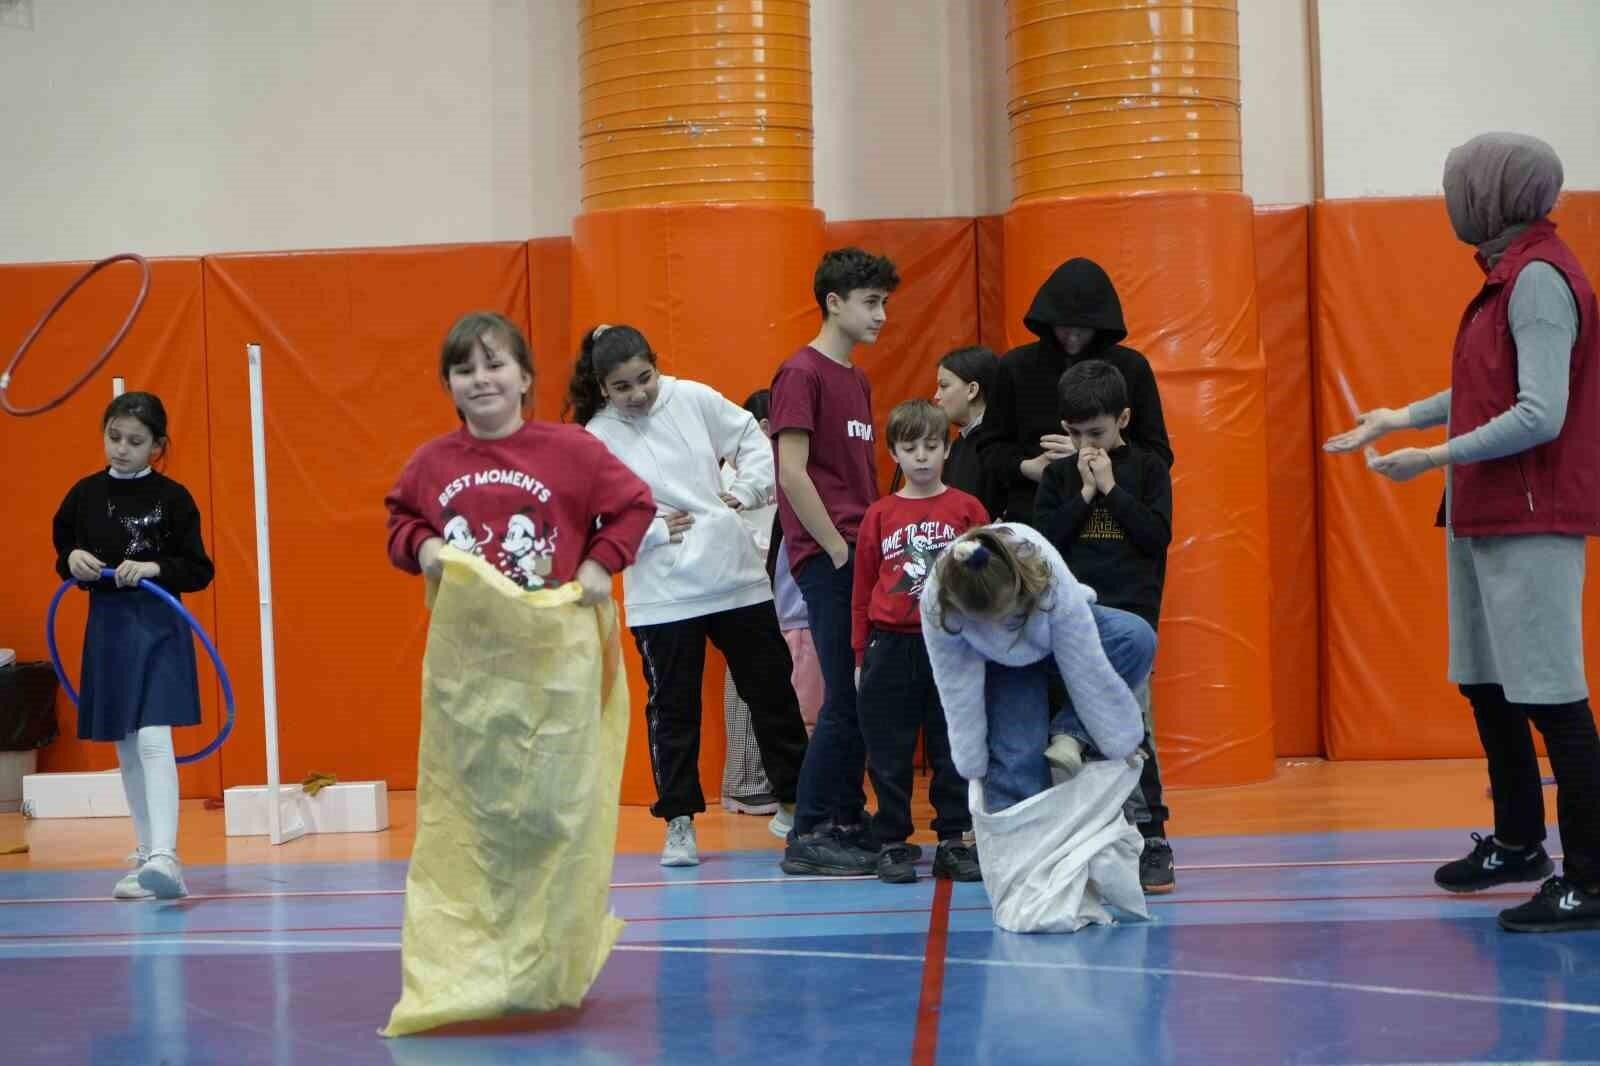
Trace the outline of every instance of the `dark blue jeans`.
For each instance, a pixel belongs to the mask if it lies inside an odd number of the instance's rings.
[[[992,814],[1048,789],[1051,784],[1050,768],[1043,754],[1051,735],[1065,733],[1088,741],[1089,736],[1067,698],[1059,709],[1051,706],[1050,683],[1055,664],[1051,657],[1023,667],[1011,667],[989,662],[986,677],[986,702],[989,760],[984,786],[985,805]],[[1131,689],[1146,678],[1154,659],[1156,639],[1153,629],[1136,614],[1095,605],[1093,611],[1103,647],[1113,669]]]
[[[804,561],[794,575],[806,604],[809,624],[823,680],[824,698],[800,773],[795,820],[795,834],[809,833],[828,820],[843,826],[865,825],[865,796],[863,785],[866,760],[865,746],[858,713],[854,676],[855,662],[851,639],[851,600],[853,588],[854,550],[845,567],[835,569],[825,553]]]
[[[872,821],[873,836],[879,847],[906,842],[915,830],[911,811],[916,742],[921,733],[932,776],[928,792],[935,816],[931,826],[940,840],[957,838],[972,829],[966,783],[954,769],[945,717],[922,634],[872,630],[861,671],[858,705],[877,811]]]

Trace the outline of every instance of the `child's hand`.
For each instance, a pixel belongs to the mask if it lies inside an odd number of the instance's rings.
[[[160,575],[160,569],[159,564],[152,562],[138,562],[129,560],[125,561],[116,568],[115,575],[115,582],[118,587],[135,587],[146,579],[154,579]]]
[[[1089,466],[1095,481],[1097,490],[1102,494],[1108,494],[1115,486],[1114,476],[1111,462],[1107,453],[1097,449],[1090,458]]]
[[[417,561],[424,575],[436,579],[442,575],[443,564],[441,558],[441,552],[446,543],[442,538],[434,537],[426,539],[418,550]]]
[[[1130,753],[1125,760],[1126,765],[1132,769],[1140,769],[1145,761],[1146,756],[1143,750],[1136,748],[1134,752]]]
[[[1072,457],[1077,450],[1069,436],[1062,434],[1046,434],[1040,437],[1040,444],[1044,452],[1051,462]]]
[[[1045,470],[1053,460],[1050,453],[1046,453],[1021,462],[1019,468],[1021,474],[1030,481],[1037,482],[1041,481]]]
[[[583,591],[579,603],[584,606],[592,606],[610,599],[612,595],[612,575],[602,566],[591,559],[586,559],[580,566],[576,574],[576,580]]]
[[[741,511],[744,506],[737,496],[727,492],[721,492],[719,495],[723,502],[731,509],[735,511]]]
[[[668,530],[670,543],[681,543],[687,530],[694,524],[694,517],[686,512],[672,512],[663,516]]]
[[[93,582],[99,580],[104,563],[91,553],[81,549],[75,549],[68,555],[68,569],[73,578],[81,582]]]
[[[1077,468],[1082,484],[1082,494],[1086,503],[1092,501],[1098,490],[1094,473],[1090,462],[1094,450],[1085,448],[1077,453]]]

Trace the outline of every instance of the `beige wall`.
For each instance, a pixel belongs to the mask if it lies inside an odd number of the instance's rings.
[[[1242,148],[1244,191],[1259,204],[1308,203],[1313,197],[1313,148],[1307,0],[1239,0]]]
[[[0,28],[0,142],[9,193],[0,201],[0,262],[89,258],[129,249],[152,255],[510,239],[566,232],[577,205],[576,12],[565,0],[460,0],[447,4],[417,0],[274,0],[270,3],[152,0],[120,5],[101,0],[51,0],[35,5],[33,30]]]
[[[51,0],[35,5],[33,29],[0,28],[0,153],[8,188],[0,203],[0,262],[90,258],[130,249],[153,255],[520,239],[567,233],[578,209],[577,0],[278,0],[260,3],[154,0],[120,6],[103,0]],[[1570,187],[1600,187],[1600,126],[1583,90],[1600,80],[1600,1],[1538,0],[1511,7],[1478,0],[1240,0],[1245,191],[1261,203],[1305,202],[1313,190],[1307,2],[1318,5],[1326,196],[1433,194],[1447,148],[1484,128],[1519,128],[1548,137],[1564,157]],[[1004,0],[813,0],[816,204],[834,219],[976,215],[1004,211],[1010,200]],[[1504,56],[1538,57],[1512,66]]]
[[[1005,106],[1005,15],[1001,0],[812,0],[813,101],[816,132],[815,203],[832,219],[963,216],[1001,212],[1009,205],[1009,145]]]
[[[1326,197],[1438,195],[1443,161],[1450,148],[1486,130],[1510,129],[1545,137],[1563,157],[1568,188],[1600,188],[1600,124],[1595,117],[1594,88],[1600,81],[1600,4],[1592,0],[1529,0],[1511,5],[1482,0],[1318,0]]]

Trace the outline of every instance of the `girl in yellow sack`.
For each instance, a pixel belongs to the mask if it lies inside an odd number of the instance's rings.
[[[577,1005],[590,986],[622,926],[607,909],[628,704],[610,578],[632,562],[655,509],[648,487],[581,428],[523,420],[523,409],[533,378],[531,355],[518,327],[498,314],[463,315],[444,340],[439,373],[462,421],[461,428],[418,449],[388,497],[390,559],[401,569],[428,575],[433,613],[425,659],[416,836],[408,879],[403,952],[404,990],[384,1034],[401,1035],[455,1022]]]

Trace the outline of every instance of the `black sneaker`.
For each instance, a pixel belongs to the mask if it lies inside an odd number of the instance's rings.
[[[1434,874],[1435,883],[1447,891],[1458,893],[1474,892],[1509,883],[1538,881],[1551,875],[1555,867],[1542,844],[1516,851],[1501,847],[1492,837],[1487,839],[1474,832],[1475,847],[1468,856],[1439,867]]]
[[[780,866],[785,873],[796,875],[835,876],[867,876],[877,872],[879,855],[876,850],[869,851],[853,846],[832,828],[819,828],[818,831],[795,837],[785,848],[785,854]]]
[[[914,864],[921,856],[921,848],[901,843],[886,845],[879,852],[876,869],[879,880],[889,884],[913,884],[919,879]]]
[[[1140,884],[1146,895],[1161,895],[1173,892],[1176,888],[1173,851],[1165,837],[1151,837],[1145,839],[1140,861]]]
[[[961,882],[978,882],[982,880],[981,868],[976,847],[958,838],[939,841],[933,864],[933,875],[938,878]]]
[[[868,820],[849,827],[836,827],[834,832],[847,846],[860,851],[871,852],[875,858],[881,848]],[[917,855],[920,857],[920,847]]]
[[[1527,903],[1499,912],[1499,925],[1510,931],[1537,933],[1600,929],[1600,894],[1587,892],[1562,877],[1550,877],[1542,885],[1538,893]]]

